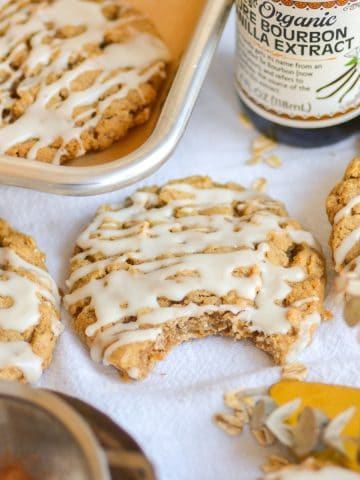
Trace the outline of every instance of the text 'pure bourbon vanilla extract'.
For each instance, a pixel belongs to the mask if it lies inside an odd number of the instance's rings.
[[[236,87],[246,110],[255,125],[267,135],[284,142],[304,146],[315,146],[333,143],[360,129],[360,0],[344,0],[303,2],[291,0],[236,0],[237,34]]]

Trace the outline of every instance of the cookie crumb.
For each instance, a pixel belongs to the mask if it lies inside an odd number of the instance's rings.
[[[280,157],[276,155],[272,155],[270,156],[265,158],[265,160],[264,160],[266,164],[273,168],[280,168],[282,165],[282,161]]]
[[[253,190],[262,193],[266,192],[267,188],[268,182],[265,178],[261,177],[260,177],[253,182],[251,186]]]
[[[308,368],[303,364],[299,362],[294,362],[296,363],[292,363],[285,365],[282,369],[282,380],[296,380],[301,381],[305,379],[307,377],[308,373]]]
[[[323,321],[329,321],[333,320],[334,316],[332,312],[328,310],[325,310],[322,315],[323,319]]]

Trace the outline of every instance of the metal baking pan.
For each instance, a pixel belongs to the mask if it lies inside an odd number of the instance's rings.
[[[130,133],[129,137],[107,151],[92,155],[86,155],[69,165],[58,166],[30,160],[0,155],[0,183],[34,189],[58,194],[83,196],[103,193],[115,190],[135,182],[150,174],[161,166],[173,151],[183,134],[217,46],[233,2],[232,0],[194,0],[187,2],[180,0],[169,0],[162,2],[134,0],[129,2],[141,8],[152,17],[162,35],[171,48],[172,52],[179,61],[171,83],[164,98],[148,124]],[[180,39],[180,43],[175,42],[175,38]]]

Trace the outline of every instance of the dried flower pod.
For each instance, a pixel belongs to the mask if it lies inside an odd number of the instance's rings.
[[[266,446],[271,445],[276,441],[275,437],[266,425],[266,421],[271,412],[273,412],[277,407],[275,402],[271,398],[266,396],[256,402],[250,421],[250,429],[252,433],[260,445]]]
[[[333,420],[328,423],[323,432],[322,439],[324,443],[327,447],[331,448],[341,454],[347,456],[347,452],[345,447],[345,443],[346,439],[341,435],[343,430],[355,413],[356,409],[354,407],[350,407],[350,408],[336,416]]]
[[[319,410],[308,407],[305,407],[300,413],[296,424],[293,429],[294,444],[292,450],[298,457],[303,457],[317,450],[321,447],[321,431],[328,422],[329,418]]]
[[[266,421],[266,425],[269,429],[282,444],[289,447],[292,447],[294,443],[293,431],[290,425],[285,422],[300,407],[301,403],[301,399],[295,399],[278,408],[272,412],[269,416]]]

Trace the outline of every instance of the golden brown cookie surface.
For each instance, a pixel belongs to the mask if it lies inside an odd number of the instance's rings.
[[[328,197],[326,206],[329,219],[332,224],[332,231],[330,239],[330,243],[334,256],[336,270],[340,271],[346,266],[360,256],[360,157],[356,157],[349,165],[342,180],[334,187]]]
[[[301,228],[298,222],[289,218],[282,204],[258,192],[247,190],[236,184],[219,184],[206,177],[192,177],[170,182],[162,187],[153,187],[137,191],[120,206],[102,206],[91,224],[79,237],[72,262],[66,304],[74,320],[74,328],[89,347],[93,358],[116,367],[124,378],[144,379],[156,361],[164,357],[171,348],[185,340],[217,334],[250,339],[261,349],[269,353],[277,363],[283,363],[294,353],[307,345],[320,321],[325,282],[323,258],[312,235]]]
[[[59,295],[55,283],[47,272],[45,264],[45,255],[40,251],[32,238],[14,230],[8,223],[0,218],[0,379],[36,382],[39,378],[43,369],[49,366],[57,338],[62,329],[59,319]]]
[[[0,131],[0,148],[3,153],[58,164],[86,153],[105,149],[125,135],[129,129],[148,120],[149,113],[165,74],[165,64],[168,59],[168,52],[151,23],[140,13],[126,6],[120,0],[40,0],[15,0],[2,3],[0,7],[0,55],[2,59],[0,70],[1,119]]]

